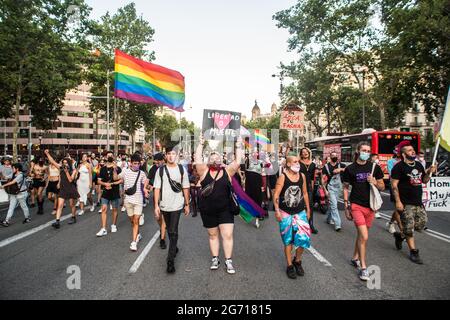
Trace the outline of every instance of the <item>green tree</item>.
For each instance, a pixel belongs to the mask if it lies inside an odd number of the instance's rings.
[[[91,58],[87,75],[87,80],[91,85],[91,93],[95,96],[106,96],[106,90],[108,70],[110,71],[110,92],[114,91],[114,54],[116,48],[121,50],[133,56],[143,60],[150,61],[154,59],[154,52],[147,49],[150,44],[153,40],[154,30],[147,21],[144,20],[142,16],[138,16],[134,3],[130,3],[123,7],[118,9],[116,13],[112,15],[108,12],[101,17],[97,25],[97,31],[93,41],[100,54]],[[144,125],[150,129],[156,109],[156,105],[150,104],[141,104],[125,101],[119,101],[119,107],[114,110],[110,104],[110,119],[114,119],[114,127],[120,129],[115,131],[115,150],[118,151],[118,139],[119,133],[123,130],[130,135],[134,146],[134,138],[135,130]],[[90,102],[90,107],[93,112],[97,114],[99,113],[106,114],[107,108],[107,103],[106,99],[92,99]]]
[[[17,137],[20,109],[24,107],[31,111],[33,125],[44,130],[51,129],[53,122],[60,113],[67,90],[74,88],[82,81],[82,68],[87,56],[89,44],[86,40],[92,28],[92,23],[89,19],[90,8],[81,0],[66,1],[48,0],[0,0],[0,68],[2,75],[0,79],[0,116],[4,118],[13,116],[15,120],[13,135],[13,157],[17,158]]]

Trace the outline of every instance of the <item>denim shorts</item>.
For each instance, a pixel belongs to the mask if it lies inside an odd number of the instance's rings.
[[[119,208],[120,203],[120,199],[108,200],[110,199],[101,198],[101,205],[106,205],[111,204],[112,208],[116,209]]]

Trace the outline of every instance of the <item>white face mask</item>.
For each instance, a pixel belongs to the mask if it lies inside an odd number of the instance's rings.
[[[289,168],[294,172],[297,173],[300,171],[300,165],[294,165]]]

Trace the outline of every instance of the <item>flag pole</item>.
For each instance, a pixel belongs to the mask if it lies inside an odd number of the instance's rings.
[[[436,161],[440,145],[442,133],[443,133],[443,123],[444,119],[446,119],[447,112],[449,112],[448,108],[450,99],[450,86],[449,89],[445,106],[443,117],[441,118],[439,131],[434,154],[433,159],[431,165],[434,165]],[[433,174],[430,174],[430,178],[432,175]]]

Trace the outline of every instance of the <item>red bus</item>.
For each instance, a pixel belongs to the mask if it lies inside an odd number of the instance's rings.
[[[337,153],[340,161],[346,164],[352,163],[357,144],[362,141],[368,141],[371,145],[372,154],[378,154],[381,166],[385,175],[385,179],[388,179],[387,162],[388,159],[392,158],[396,146],[402,141],[406,140],[410,141],[417,153],[420,151],[420,137],[419,133],[413,132],[389,131],[377,131],[366,130],[365,132],[358,134],[342,136],[335,136],[321,137],[311,141],[306,142],[305,146],[311,149],[313,156],[320,156],[324,163],[326,158],[333,151]]]

